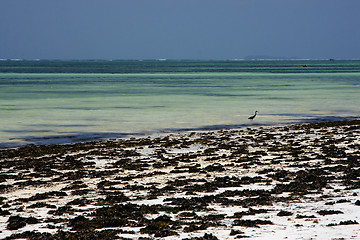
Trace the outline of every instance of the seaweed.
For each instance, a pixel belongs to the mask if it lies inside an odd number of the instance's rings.
[[[206,171],[209,172],[221,172],[225,171],[225,169],[222,165],[218,163],[215,163],[206,167],[205,168]]]
[[[84,230],[86,231],[69,232],[63,231],[59,231],[54,234],[52,234],[45,232],[42,233],[33,231],[32,232],[28,231],[21,233],[17,234],[13,234],[8,238],[5,239],[19,239],[17,238],[23,239],[25,238],[31,240],[37,240],[41,239],[52,240],[75,239],[82,239],[101,240],[126,239],[117,237],[117,234],[121,232],[120,230],[105,230],[101,231],[89,230]]]
[[[189,226],[186,226],[183,231],[188,233],[189,232],[193,232],[201,230],[206,230],[207,228],[212,226],[212,224],[206,222],[200,221],[194,221],[190,223],[189,222]]]
[[[313,218],[317,218],[313,215],[301,215],[299,214],[295,217],[298,219],[302,219],[307,218],[305,219]]]
[[[263,225],[274,224],[269,220],[262,220],[258,219],[254,220],[244,220],[236,219],[235,221],[234,219],[233,226],[254,227],[259,227],[259,225]]]
[[[191,219],[198,218],[198,214],[197,216],[196,212],[192,211],[193,212],[186,211],[184,212],[182,212],[177,215],[180,219]]]
[[[232,236],[240,234],[244,234],[244,232],[239,230],[236,230],[232,229],[230,233],[230,236]]]
[[[225,224],[243,227],[259,227],[263,224],[273,224],[267,220],[243,220],[243,216],[253,216],[271,211],[278,216],[286,216],[316,223],[316,217],[344,213],[336,210],[318,210],[315,215],[300,215],[276,208],[277,204],[269,210],[264,209],[274,203],[294,204],[298,201],[327,201],[324,205],[332,205],[345,202],[354,205],[360,205],[359,200],[352,200],[356,192],[347,190],[360,188],[359,169],[359,147],[357,133],[349,132],[358,130],[357,121],[341,129],[343,136],[333,137],[336,129],[329,130],[324,128],[330,125],[337,126],[345,123],[317,123],[318,130],[314,130],[309,126],[299,125],[267,130],[263,128],[256,129],[227,131],[223,130],[216,133],[192,133],[179,137],[170,135],[166,137],[113,140],[75,144],[47,146],[30,146],[16,149],[0,150],[0,192],[16,191],[25,187],[34,188],[41,186],[50,190],[52,185],[66,186],[59,191],[40,192],[27,198],[10,199],[0,198],[0,215],[9,217],[14,211],[18,214],[26,210],[34,211],[38,208],[48,208],[48,215],[37,221],[47,224],[46,229],[69,227],[70,231],[60,231],[52,233],[27,232],[21,233],[23,227],[36,221],[23,217],[14,218],[7,223],[8,227],[20,229],[12,238],[44,239],[121,239],[117,234],[126,232],[123,227],[136,227],[136,232],[126,231],[130,234],[148,234],[138,239],[160,238],[179,234],[181,232],[212,231]],[[230,216],[219,214],[217,207],[224,208],[238,206],[249,210],[235,212]],[[152,199],[164,200],[161,205],[134,204],[139,201]],[[246,237],[243,232],[234,228],[229,234],[235,238]],[[193,239],[217,239],[215,235],[207,234]],[[94,159],[101,160],[105,167],[101,169],[95,164]],[[333,225],[357,224],[357,222],[348,220]],[[68,202],[63,206],[54,206],[55,202]],[[328,201],[335,195],[344,199]],[[333,193],[326,195],[322,192],[325,188]],[[250,190],[253,184],[262,188]],[[196,150],[191,150],[193,145],[201,146]],[[155,154],[144,154],[148,149]],[[111,228],[110,230],[100,231],[104,228]],[[182,149],[179,153],[173,149]]]
[[[326,187],[328,182],[328,178],[325,171],[321,169],[311,169],[306,171],[302,170],[298,171],[299,172],[294,173],[295,177],[294,180],[287,184],[277,184],[273,190],[272,192],[276,194],[279,194],[285,192],[290,192],[302,194],[306,194],[310,192],[308,191],[315,190],[321,190],[321,189]]]
[[[157,207],[155,206],[141,205],[137,205],[128,203],[124,205],[117,204],[113,206],[98,208],[90,215],[94,217],[89,221],[94,228],[114,227],[133,226],[143,226],[148,223],[149,220],[145,218],[144,214],[154,214],[158,213]]]
[[[247,211],[237,212],[236,211],[232,217],[233,218],[242,218],[243,216],[254,215],[261,213],[266,213],[269,211],[265,209],[257,209],[249,208],[249,210]]]
[[[278,170],[273,174],[268,174],[267,177],[269,177],[277,181],[282,181],[282,182],[290,180],[289,174],[290,175],[292,174],[288,171],[284,170]]]
[[[201,237],[195,237],[183,239],[184,240],[217,240],[219,239],[215,236],[211,234],[206,233]]]
[[[38,202],[33,204],[29,206],[27,207],[29,208],[56,208],[56,206],[54,205],[43,202]]]
[[[2,193],[10,189],[11,187],[12,189],[12,185],[5,184],[1,184],[0,187],[0,193]]]
[[[29,201],[33,201],[44,200],[53,197],[59,197],[68,196],[65,192],[59,191],[53,191],[49,192],[43,193],[38,193],[31,197],[27,198],[18,199],[18,201],[28,202]]]
[[[48,211],[48,214],[51,214],[59,216],[65,214],[73,214],[75,211],[75,209],[70,206],[62,206],[55,210],[52,210]]]
[[[10,215],[10,212],[7,210],[2,210],[0,207],[0,216],[3,216]]]
[[[338,210],[321,210],[316,212],[318,213],[318,214],[323,216],[328,215],[339,214],[343,214],[343,212]]]
[[[360,224],[355,220],[349,220],[345,221],[340,221],[339,225],[353,225]]]
[[[178,223],[174,221],[172,221],[170,217],[166,215],[162,215],[151,221],[149,221],[145,227],[140,229],[140,232],[144,234],[145,233],[150,235],[154,234],[155,237],[165,237],[169,236],[178,235],[178,233],[174,231],[174,230],[178,228]]]
[[[18,216],[10,216],[8,220],[7,229],[10,230],[16,230],[21,228],[25,226],[27,225],[25,224],[34,224],[39,223],[39,220],[33,217],[29,217],[29,218],[22,217],[17,215]]]
[[[210,196],[206,196],[201,198],[200,197],[186,198],[168,198],[163,201],[167,202],[171,202],[168,204],[178,206],[180,212],[181,211],[192,211],[207,210],[207,208],[208,204],[212,202],[214,199],[215,198]]]
[[[331,226],[346,225],[355,225],[360,224],[355,220],[348,220],[344,221],[340,221],[337,225],[336,223],[331,223],[326,226]]]
[[[106,204],[114,204],[123,202],[127,202],[129,199],[129,198],[125,196],[122,192],[113,192],[106,196],[107,197],[103,200],[101,200],[97,203],[101,205]]]
[[[72,205],[84,206],[88,204],[91,204],[93,201],[89,199],[85,198],[77,198],[79,199],[75,199],[71,201],[66,204],[67,205],[71,206]]]
[[[293,213],[288,211],[281,210],[277,215],[278,216],[289,216],[293,215]]]

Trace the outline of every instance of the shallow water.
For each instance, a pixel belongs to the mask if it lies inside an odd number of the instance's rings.
[[[338,119],[350,117],[358,117],[360,112],[360,61],[0,61],[0,148],[16,146],[22,144],[66,143],[106,137],[119,137],[136,134],[145,134],[168,131],[195,129],[216,129],[226,127],[239,127],[251,125],[276,124],[323,119]],[[259,111],[258,116],[252,121],[247,119],[255,110]],[[306,64],[309,67],[298,67]]]

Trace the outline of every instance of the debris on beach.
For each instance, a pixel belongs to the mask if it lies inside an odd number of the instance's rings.
[[[360,239],[359,223],[360,219],[360,119],[349,121],[327,122],[269,127],[172,134],[164,136],[124,139],[119,139],[63,145],[26,146],[15,149],[0,150],[0,239],[207,239],[236,239],[240,238],[263,239],[284,239],[289,236],[293,239],[330,239]]]

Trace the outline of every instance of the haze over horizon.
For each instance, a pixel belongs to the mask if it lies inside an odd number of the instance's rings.
[[[61,60],[90,59],[120,60],[125,59],[188,59],[211,60],[248,59],[256,58],[275,59],[360,59],[360,32],[356,26],[360,21],[360,1],[354,0],[304,0],[300,1],[274,0],[191,0],[104,0],[65,0],[61,1],[49,0],[1,0],[0,5],[0,59],[57,59]]]

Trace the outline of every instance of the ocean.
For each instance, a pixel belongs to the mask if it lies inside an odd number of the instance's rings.
[[[113,61],[104,60],[62,61],[39,60],[35,61],[17,60],[1,60],[0,65],[0,148],[8,148],[28,144],[60,144],[104,138],[127,137],[169,132],[233,128],[326,120],[338,120],[347,118],[360,117],[360,61],[299,60],[247,61],[240,60],[224,61],[177,61],[173,60]],[[258,111],[257,117],[252,121],[247,118]]]

